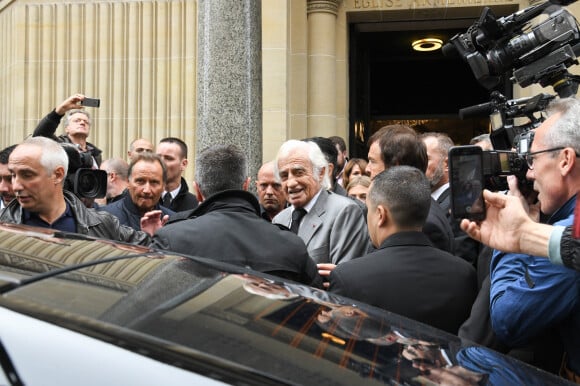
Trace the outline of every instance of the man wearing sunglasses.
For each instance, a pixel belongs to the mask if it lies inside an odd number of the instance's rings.
[[[580,374],[580,273],[554,264],[542,257],[518,253],[505,253],[496,249],[493,254],[491,265],[490,313],[494,331],[503,342],[514,348],[526,346],[533,347],[533,363],[553,372],[558,372],[562,350],[565,354],[564,370],[571,374]],[[548,109],[549,117],[537,128],[529,151],[525,156],[529,169],[526,176],[533,184],[534,190],[538,192],[538,202],[545,224],[569,226],[573,223],[576,194],[580,188],[580,102],[574,98],[556,100]],[[543,342],[558,342],[559,339],[562,347],[550,348]],[[541,355],[553,362],[537,360]],[[519,194],[514,184],[511,194]]]

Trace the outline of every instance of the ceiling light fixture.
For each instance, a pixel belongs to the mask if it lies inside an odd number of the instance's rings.
[[[422,38],[424,39],[419,39],[412,42],[412,48],[417,51],[432,51],[440,49],[442,46],[443,41],[441,39],[435,38]]]

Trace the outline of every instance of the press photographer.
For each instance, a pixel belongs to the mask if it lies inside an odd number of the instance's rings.
[[[87,141],[92,123],[90,115],[87,111],[83,109],[83,106],[92,107],[100,107],[100,100],[86,97],[82,94],[74,94],[65,100],[52,111],[43,118],[33,132],[33,136],[41,136],[49,138],[61,143],[70,143],[76,145],[80,151],[88,153],[92,156],[95,168],[98,169],[102,160],[102,151],[94,145]],[[63,116],[65,134],[56,136],[55,132]]]
[[[580,188],[580,102],[574,97],[578,87],[578,78],[569,74],[566,68],[578,63],[576,59],[580,37],[575,19],[558,4],[547,2],[527,8],[507,17],[498,19],[486,8],[480,18],[465,34],[456,35],[447,46],[446,52],[455,51],[468,63],[479,82],[491,92],[491,103],[472,107],[466,112],[481,111],[490,116],[496,139],[494,146],[497,155],[490,151],[494,166],[491,175],[510,174],[510,193],[524,202],[525,198],[518,188],[516,181],[524,176],[532,183],[538,202],[535,219],[546,224],[561,227],[572,226],[577,194]],[[485,203],[488,219],[479,223],[463,221],[463,229],[483,242],[499,248],[492,253],[489,291],[482,290],[478,296],[481,306],[472,310],[472,315],[459,332],[462,337],[472,337],[485,330],[485,326],[478,327],[477,320],[490,319],[493,332],[501,344],[527,353],[532,364],[571,380],[580,383],[580,304],[579,300],[580,274],[561,265],[552,264],[549,260],[532,254],[514,253],[521,250],[512,245],[503,252],[501,243],[492,242],[493,238],[513,241],[520,227],[512,221],[502,232],[497,226],[494,233],[490,228],[500,212],[492,201],[502,194],[492,195],[487,191],[483,197],[492,200]],[[497,89],[508,79],[524,87],[536,82],[544,87],[551,85],[560,98],[541,95],[523,100],[506,101]],[[532,27],[530,21],[545,12],[546,19]],[[528,117],[528,123],[516,127],[515,118]]]
[[[99,212],[87,208],[76,195],[64,189],[67,172],[70,168],[69,157],[63,146],[52,140],[44,137],[31,137],[16,147],[9,157],[8,167],[12,174],[12,180],[13,188],[16,198],[1,212],[0,221],[32,225],[68,232],[73,232],[90,236],[99,237],[120,241],[147,245],[151,240],[146,233],[136,231],[128,227],[121,226],[117,218],[105,212]],[[76,178],[81,181],[75,187],[84,189],[86,180],[90,181],[92,177],[86,178],[82,168],[75,172]],[[92,188],[87,191],[92,192]]]

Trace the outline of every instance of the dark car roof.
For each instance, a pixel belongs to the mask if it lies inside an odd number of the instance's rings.
[[[307,384],[330,385],[393,384],[420,385],[438,371],[452,372],[459,368],[470,375],[470,384],[568,384],[564,380],[430,327],[375,308],[299,284],[210,260],[157,252],[146,248],[8,224],[0,224],[0,306],[103,340],[172,365],[231,383],[239,379],[245,384]]]

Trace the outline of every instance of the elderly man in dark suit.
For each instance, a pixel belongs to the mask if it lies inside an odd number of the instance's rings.
[[[460,325],[469,315],[471,307],[477,293],[477,284],[475,270],[470,264],[433,246],[421,230],[427,217],[431,201],[429,183],[423,172],[413,167],[405,166],[395,166],[377,175],[371,185],[367,199],[368,209],[367,221],[370,237],[377,250],[357,259],[337,266],[329,275],[329,290],[334,293],[362,301],[456,334]]]
[[[306,244],[310,257],[317,263],[328,263],[337,264],[363,255],[370,246],[368,235],[362,210],[352,199],[330,192],[330,179],[327,172],[328,162],[317,144],[310,141],[289,140],[282,145],[277,155],[276,162],[277,171],[281,179],[283,188],[291,205],[276,216],[272,222],[287,226],[300,236]]]
[[[393,166],[402,165],[413,166],[425,173],[427,169],[428,159],[425,145],[419,138],[417,134],[411,127],[403,125],[389,125],[380,129],[369,138],[368,164],[366,170],[372,179],[380,172]],[[443,210],[435,200],[432,198],[427,219],[423,227],[423,231],[435,246],[447,252],[454,253],[454,237],[452,229]]]

